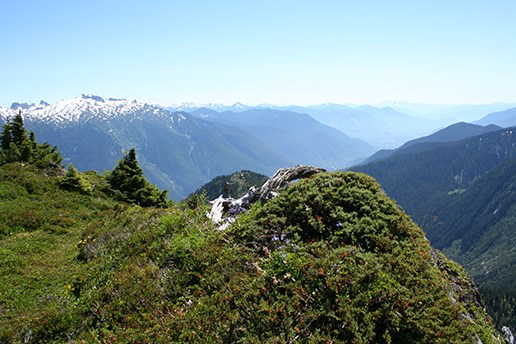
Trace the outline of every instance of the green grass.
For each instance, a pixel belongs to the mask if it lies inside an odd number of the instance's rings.
[[[116,203],[110,200],[99,190],[95,196],[87,196],[72,192],[63,191],[58,188],[59,177],[47,175],[32,166],[15,163],[2,166],[0,170],[0,200],[0,276],[0,341],[15,338],[22,341],[33,337],[31,328],[44,319],[49,319],[56,314],[70,311],[76,302],[71,285],[76,277],[84,273],[86,265],[78,259],[78,245],[88,224],[99,215],[114,212]],[[93,175],[89,176],[94,179],[100,177]]]
[[[67,308],[73,300],[68,287],[72,281],[74,276],[80,275],[82,270],[81,262],[77,261],[77,252],[76,245],[80,238],[80,230],[72,230],[65,234],[56,234],[38,230],[39,231],[18,233],[8,238],[4,238],[1,243],[1,254],[0,273],[3,277],[0,282],[1,298],[3,313],[0,319],[0,328],[7,329],[7,333],[14,335],[11,331],[18,331],[31,321],[44,313],[49,306]]]

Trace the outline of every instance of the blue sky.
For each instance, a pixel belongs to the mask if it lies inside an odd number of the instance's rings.
[[[374,103],[387,100],[447,104],[471,103],[516,102],[516,0],[404,0],[381,1],[281,0],[155,1],[79,0],[53,1],[1,0],[0,5],[0,79],[0,106],[9,106],[13,101],[36,102],[42,99],[51,102],[90,93],[106,97],[136,99],[156,103],[211,102],[231,104],[238,101],[254,104],[262,103],[307,105],[327,102],[344,103]]]

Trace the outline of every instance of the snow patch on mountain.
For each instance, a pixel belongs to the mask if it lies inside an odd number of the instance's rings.
[[[100,96],[83,94],[79,97],[59,101],[51,105],[43,101],[38,104],[15,103],[9,108],[0,108],[0,119],[5,120],[21,111],[24,118],[36,122],[40,122],[51,123],[56,125],[71,124],[82,124],[94,119],[104,121],[108,121],[113,118],[124,117],[128,117],[132,120],[139,119],[148,119],[153,117],[162,118],[168,118],[172,122],[179,122],[187,118],[181,113],[174,114],[160,107],[140,102],[135,100],[131,101],[124,99],[113,99],[115,98],[104,99]]]

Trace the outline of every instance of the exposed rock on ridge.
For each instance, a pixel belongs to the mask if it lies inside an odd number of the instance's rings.
[[[212,207],[209,217],[213,222],[219,225],[219,229],[224,229],[235,220],[237,214],[249,209],[250,205],[258,201],[264,202],[273,198],[279,194],[279,190],[286,187],[292,182],[296,180],[309,177],[317,173],[324,172],[327,170],[318,167],[299,165],[289,168],[285,168],[279,169],[261,188],[251,187],[248,193],[239,199],[227,198],[220,197],[211,201]]]

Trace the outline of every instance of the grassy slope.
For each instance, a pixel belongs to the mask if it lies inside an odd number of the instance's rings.
[[[2,166],[0,172],[0,272],[0,338],[5,337],[31,338],[29,330],[23,330],[31,327],[31,323],[51,317],[53,313],[72,306],[73,300],[70,293],[70,286],[74,278],[83,272],[84,265],[77,258],[77,245],[81,239],[84,228],[95,218],[112,212],[116,205],[99,192],[95,197],[59,190],[56,177],[46,175],[29,165],[25,166],[17,163]],[[101,180],[92,175],[92,180]]]
[[[112,202],[102,192],[102,179],[95,175],[87,176],[98,186],[93,197],[59,190],[54,179],[29,168],[14,164],[2,167],[0,220],[3,232],[0,242],[0,313],[0,342],[217,342],[273,342],[337,340],[359,342],[419,341],[463,342],[476,334],[486,343],[491,341],[493,329],[475,298],[474,288],[461,268],[432,251],[421,230],[386,197],[372,179],[352,173],[323,174],[308,181],[300,181],[275,200],[251,210],[228,232],[217,231],[207,218],[203,202],[178,205],[165,209],[148,209]]]

